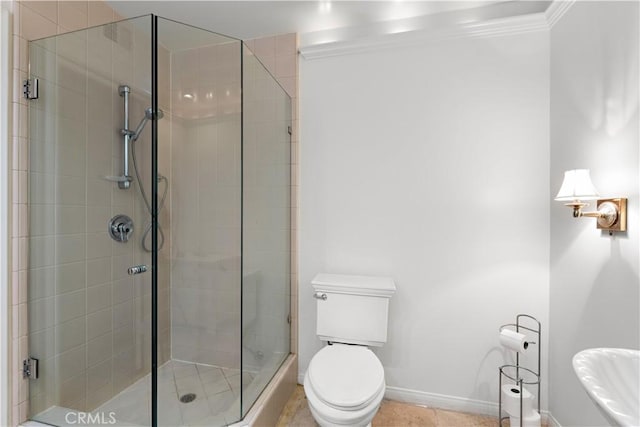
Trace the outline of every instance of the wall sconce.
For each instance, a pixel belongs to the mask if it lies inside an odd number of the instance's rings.
[[[561,187],[555,199],[557,201],[566,201],[565,206],[573,207],[573,218],[586,217],[592,217],[597,219],[597,229],[608,230],[611,235],[613,231],[626,231],[626,216],[627,198],[619,198],[601,199],[592,182],[590,177],[590,173],[588,169],[567,170],[564,174],[564,179]],[[589,204],[583,202],[586,200],[597,200],[596,205],[597,211],[584,212],[581,210]]]

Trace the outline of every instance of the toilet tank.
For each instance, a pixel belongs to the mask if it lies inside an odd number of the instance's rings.
[[[315,276],[312,283],[317,304],[317,335],[322,340],[336,342],[374,346],[382,346],[387,340],[388,308],[389,300],[396,290],[395,283],[391,278],[329,274],[322,273]]]

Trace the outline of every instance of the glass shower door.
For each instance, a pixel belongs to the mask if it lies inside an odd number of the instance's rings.
[[[137,265],[150,265],[150,253],[142,246],[142,236],[149,221],[149,213],[140,192],[140,179],[149,189],[151,171],[150,130],[141,129],[136,141],[125,154],[123,129],[132,131],[145,118],[145,111],[151,104],[151,24],[147,16],[29,42],[30,77],[39,80],[39,98],[29,101],[30,127],[28,278],[29,317],[29,355],[39,360],[39,378],[30,380],[30,419],[55,425],[110,422],[150,425],[150,395],[148,382],[151,342],[151,274],[128,275],[128,268]],[[136,150],[138,179],[131,157],[132,150]],[[125,91],[127,96],[129,126],[125,125]],[[129,161],[129,177],[125,177],[125,159]]]

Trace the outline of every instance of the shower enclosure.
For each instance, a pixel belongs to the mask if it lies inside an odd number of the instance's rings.
[[[228,425],[243,418],[289,354],[290,164],[291,100],[242,41],[152,15],[148,15],[29,42],[30,79],[38,81],[39,97],[30,101],[29,240],[29,355],[38,363],[38,377],[30,379],[30,419],[54,425],[88,424],[135,425]]]

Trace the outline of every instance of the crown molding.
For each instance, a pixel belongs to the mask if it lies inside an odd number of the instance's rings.
[[[548,23],[549,28],[551,28],[562,18],[575,2],[577,0],[554,0],[545,12],[546,19]]]
[[[364,35],[360,37],[351,38],[347,36],[344,40],[314,43],[314,40],[327,40],[345,37],[344,30],[340,33],[333,30],[315,33],[312,38],[303,39],[298,52],[307,60],[358,53],[368,52],[383,49],[417,45],[434,42],[467,38],[486,38],[519,34],[549,30],[548,18],[544,12],[512,17],[473,22],[462,23],[438,28],[382,34]]]

